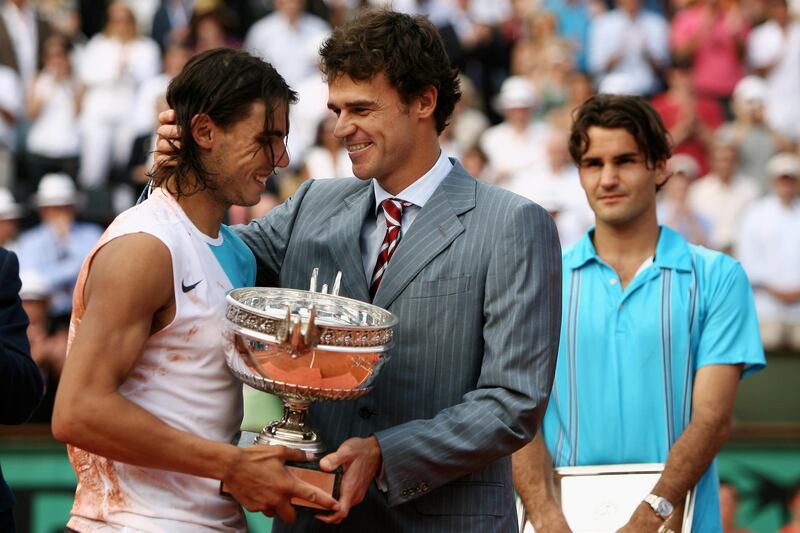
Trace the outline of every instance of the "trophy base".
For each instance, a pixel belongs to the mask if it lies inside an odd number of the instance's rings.
[[[278,445],[301,450],[305,452],[313,454],[315,458],[320,458],[325,451],[325,445],[312,433],[309,435],[294,431],[290,431],[270,425],[260,432],[250,443],[262,445]]]
[[[307,461],[286,461],[285,466],[294,476],[303,481],[319,488],[335,499],[339,498],[342,473],[344,468],[340,467],[333,472],[324,472],[319,465],[319,460],[323,454],[323,447],[321,443],[315,442],[316,447],[312,450],[303,450],[313,452],[318,458]],[[279,445],[296,448],[296,442],[282,442],[278,440],[264,438],[264,432],[259,434],[252,432],[242,431],[234,443],[239,447],[247,447],[251,445]],[[320,514],[332,514],[327,510],[313,502],[300,498],[292,498],[291,504],[299,509],[307,509]],[[230,495],[221,481],[220,486],[220,493]]]

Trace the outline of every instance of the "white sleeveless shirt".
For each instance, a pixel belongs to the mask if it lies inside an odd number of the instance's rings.
[[[119,390],[122,395],[173,427],[213,441],[231,442],[239,428],[242,416],[242,386],[226,368],[222,346],[222,330],[226,292],[234,287],[211,247],[230,247],[242,265],[252,261],[249,285],[254,283],[255,262],[249,249],[225,226],[217,239],[206,236],[195,227],[174,199],[161,189],[156,189],[147,201],[124,212],[112,223],[84,263],[75,291],[69,344],[84,313],[83,289],[93,255],[105,244],[119,236],[142,232],[155,236],[167,246],[171,255],[176,317],[167,327],[148,338],[140,356]],[[69,457],[79,480],[68,527],[81,532],[133,531],[184,533],[208,530],[232,532],[246,530],[246,523],[240,505],[230,497],[220,495],[220,481],[169,471],[133,466],[108,459],[68,445]]]

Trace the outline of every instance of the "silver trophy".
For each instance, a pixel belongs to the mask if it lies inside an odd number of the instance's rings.
[[[397,320],[395,315],[374,305],[338,296],[341,272],[337,276],[330,294],[326,284],[317,292],[318,269],[314,269],[309,291],[277,288],[240,288],[228,292],[225,327],[225,344],[226,362],[232,373],[241,381],[254,388],[280,397],[284,405],[283,419],[267,425],[255,439],[255,444],[283,445],[312,453],[318,461],[291,464],[293,474],[324,488],[337,497],[340,473],[336,475],[319,471],[318,460],[327,449],[321,439],[305,420],[311,403],[320,400],[343,400],[356,398],[368,392],[388,357]],[[312,503],[297,501],[298,505],[315,508]]]

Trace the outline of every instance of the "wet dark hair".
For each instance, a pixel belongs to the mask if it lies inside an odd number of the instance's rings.
[[[603,94],[590,97],[573,112],[573,122],[569,139],[569,152],[576,165],[580,166],[583,155],[588,151],[590,142],[588,131],[592,126],[609,129],[624,129],[634,138],[640,151],[644,154],[646,167],[653,170],[660,161],[666,161],[671,157],[670,137],[660,117],[653,107],[642,97]]]
[[[266,107],[264,131],[271,131],[273,115],[281,104],[286,104],[288,135],[288,104],[297,102],[297,95],[271,65],[247,53],[225,48],[220,48],[201,53],[191,59],[169,85],[166,96],[168,104],[176,113],[176,123],[182,131],[177,143],[172,143],[172,152],[167,161],[158,166],[149,174],[155,186],[161,186],[168,178],[173,177],[170,192],[178,196],[192,194],[200,190],[216,188],[210,178],[212,174],[206,167],[199,148],[192,135],[192,119],[198,114],[205,114],[218,126],[225,130],[249,116],[254,103],[263,102]],[[283,155],[270,153],[272,165]],[[192,174],[196,179],[196,183],[188,182]]]
[[[321,47],[321,69],[329,81],[344,75],[356,81],[365,81],[383,73],[406,104],[432,86],[438,90],[437,104],[434,114],[437,132],[441,133],[447,125],[456,104],[461,96],[457,70],[452,68],[439,33],[427,18],[420,16],[412,16],[383,9],[364,9],[352,20],[336,29]]]

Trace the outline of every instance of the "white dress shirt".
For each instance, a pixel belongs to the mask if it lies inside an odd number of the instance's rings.
[[[361,231],[361,242],[362,260],[367,281],[371,281],[373,270],[386,233],[386,224],[383,209],[379,206],[384,199],[395,198],[412,203],[412,205],[404,208],[401,223],[401,239],[407,232],[420,211],[453,168],[453,163],[449,160],[444,151],[440,151],[439,158],[430,170],[397,195],[393,195],[381,187],[377,180],[373,179],[375,198],[375,218],[367,217]]]
[[[567,163],[557,171],[551,168],[543,170],[524,170],[516,173],[503,187],[540,205],[554,216],[562,249],[575,244],[594,223],[594,215],[581,185],[577,168],[573,163]]]
[[[737,241],[736,254],[745,269],[753,287],[757,311],[760,319],[786,321],[800,324],[800,304],[787,305],[781,302],[759,287],[765,285],[781,290],[790,291],[800,289],[800,200],[796,199],[791,206],[785,206],[774,194],[756,201],[745,213]]]
[[[668,24],[662,16],[640,9],[634,18],[622,9],[615,9],[600,16],[593,22],[590,32],[589,65],[599,87],[605,77],[610,75],[626,77],[630,94],[643,95],[652,94],[657,88],[657,79],[656,74],[647,59],[648,54],[663,66],[669,61]],[[621,59],[612,70],[607,68],[608,62],[619,54]]]
[[[99,33],[90,39],[81,55],[77,65],[78,77],[87,86],[80,115],[87,128],[96,127],[95,121],[111,122],[130,121],[135,101],[136,92],[140,84],[158,74],[161,68],[160,51],[156,43],[150,39],[141,37],[126,43]]]
[[[748,56],[750,64],[755,68],[773,67],[766,76],[767,88],[767,96],[765,100],[766,118],[771,127],[795,142],[800,141],[800,77],[800,22],[792,22],[785,31],[774,21],[770,20],[755,28],[748,39]]]
[[[328,92],[328,87],[321,73],[317,71],[292,87],[297,92],[298,102],[290,106],[289,113],[289,121],[291,133],[288,137],[287,146],[290,159],[289,164],[290,168],[297,168],[305,158],[309,150],[315,143],[319,124],[327,115],[333,113],[327,108]],[[335,176],[340,177],[352,176],[352,172],[347,174]]]
[[[294,27],[282,12],[275,12],[257,21],[248,31],[243,48],[270,63],[285,79],[292,88],[315,72],[318,59],[318,45],[330,32],[330,26],[321,18],[308,14],[303,14]]]
[[[480,139],[481,148],[488,158],[488,163],[493,182],[500,184],[505,180],[510,179],[517,171],[528,170],[544,172],[548,164],[548,156],[545,148],[552,128],[545,122],[537,121],[529,123],[524,132],[518,132],[508,122],[503,122],[484,131]]]
[[[335,160],[329,151],[325,148],[318,146],[313,146],[307,151],[303,161],[308,175],[308,179],[324,179],[340,177],[350,177],[354,176],[352,169],[352,163],[345,148],[341,148],[338,152]]]
[[[33,80],[37,66],[38,42],[38,31],[35,13],[32,7],[24,6],[20,9],[10,1],[6,1],[2,7],[1,14],[14,47],[14,52],[17,59],[19,74],[25,87]]]
[[[80,132],[78,120],[78,111],[76,103],[76,80],[68,79],[59,81],[46,69],[34,82],[30,90],[42,101],[42,108],[38,116],[31,121],[31,125],[27,138],[27,147],[30,152],[42,156],[56,158],[78,157],[80,149]]]
[[[710,247],[720,250],[725,249],[733,244],[743,210],[760,196],[759,185],[754,178],[735,176],[730,184],[724,184],[717,175],[710,174],[693,183],[689,192],[689,204],[693,211],[706,218],[711,223]]]
[[[156,111],[159,98],[165,97],[171,77],[167,74],[162,72],[152,77],[143,80],[139,86],[136,94],[132,109],[131,122],[133,126],[134,135],[138,137],[153,132],[157,127],[157,115]]]
[[[4,65],[0,65],[0,107],[17,119],[22,116],[24,108],[24,96],[19,77],[13,69]],[[4,118],[0,115],[0,146],[5,146],[11,148],[14,142],[13,138],[14,124],[6,122]]]

